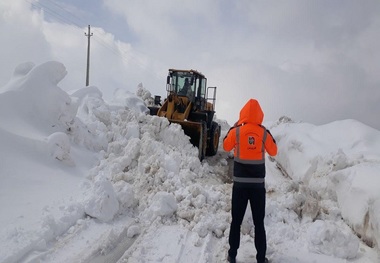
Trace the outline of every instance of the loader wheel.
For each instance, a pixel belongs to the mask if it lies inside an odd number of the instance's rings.
[[[214,122],[212,122],[210,132],[210,136],[209,143],[207,147],[207,153],[206,151],[207,156],[213,156],[217,153],[219,144],[220,134],[220,127],[218,123]]]

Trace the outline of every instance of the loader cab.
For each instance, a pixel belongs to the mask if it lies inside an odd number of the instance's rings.
[[[168,94],[174,93],[180,96],[184,96],[201,108],[202,105],[205,100],[206,96],[206,92],[207,80],[204,75],[194,70],[180,70],[170,69],[167,78],[167,90]]]

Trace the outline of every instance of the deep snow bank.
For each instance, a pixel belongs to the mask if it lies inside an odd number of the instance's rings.
[[[188,227],[197,229],[201,236],[211,229],[220,235],[227,227],[226,218],[221,218],[222,223],[215,226],[211,224],[212,220],[200,221],[206,211],[207,204],[218,202],[219,195],[218,190],[211,190],[199,185],[193,185],[194,179],[211,175],[209,167],[200,163],[198,159],[198,151],[191,144],[179,125],[170,125],[166,119],[145,115],[146,108],[142,100],[130,93],[126,93],[119,90],[113,103],[108,104],[103,101],[101,92],[95,87],[88,87],[73,91],[70,95],[62,91],[56,84],[67,74],[64,66],[57,62],[48,62],[38,66],[28,63],[19,66],[10,82],[0,90],[1,114],[0,139],[2,146],[0,153],[7,165],[1,165],[1,193],[7,196],[12,196],[15,191],[18,197],[11,200],[1,199],[2,208],[10,208],[1,217],[2,226],[0,262],[13,262],[19,260],[33,250],[43,250],[48,248],[48,244],[87,215],[104,222],[108,222],[121,214],[133,215],[138,211],[143,226],[162,217],[171,217],[175,212],[183,222],[194,222]],[[128,233],[132,236],[139,233],[140,225],[133,225]],[[141,96],[147,95],[140,87]],[[96,167],[95,160],[102,159]]]
[[[279,148],[279,152],[276,159],[289,176],[309,191],[309,196],[314,195],[315,201],[319,203],[316,213],[328,209],[329,200],[334,200],[338,202],[341,215],[362,239],[371,245],[380,245],[379,235],[380,231],[378,220],[380,212],[378,202],[380,198],[380,178],[378,174],[380,167],[380,131],[374,129],[354,120],[346,120],[333,122],[325,125],[317,126],[305,123],[295,123],[289,119],[283,118],[270,127],[277,141]]]
[[[60,63],[51,61],[35,67],[32,63],[22,64],[16,68],[13,77],[6,86],[0,89],[0,118],[3,120],[1,126],[5,129],[10,130],[10,132],[23,135],[24,131],[30,134],[34,129],[36,133],[44,134],[45,132],[52,133],[58,131],[67,131],[76,114],[75,108],[72,107],[69,95],[58,87],[57,83],[63,79],[67,73],[65,67]],[[28,125],[27,129],[24,125]]]
[[[74,138],[87,133],[86,129],[76,130],[76,137],[72,133],[76,126],[84,126],[76,117],[76,108],[68,94],[60,89],[57,84],[66,74],[66,68],[59,62],[48,62],[36,67],[33,63],[26,63],[17,67],[12,78],[8,84],[0,89],[0,142],[1,146],[0,155],[1,160],[0,175],[0,206],[2,210],[0,220],[1,225],[0,236],[1,249],[0,256],[0,262],[17,262],[28,252],[35,249],[44,249],[49,241],[65,232],[80,218],[85,217],[84,208],[75,201],[85,198],[80,186],[85,180],[82,172],[95,165],[95,153],[85,148],[73,143]]]

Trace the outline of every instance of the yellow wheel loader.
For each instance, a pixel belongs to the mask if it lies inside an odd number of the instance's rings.
[[[169,69],[166,88],[167,92],[167,97],[161,106],[161,101],[160,96],[155,96],[155,106],[149,107],[151,115],[155,115],[166,118],[172,123],[177,123],[181,125],[185,134],[190,137],[190,142],[199,149],[199,157],[201,161],[206,156],[212,156],[216,154],[218,149],[221,128],[219,124],[214,121],[216,94],[216,87],[207,87],[207,78],[201,73],[195,70],[189,70]]]

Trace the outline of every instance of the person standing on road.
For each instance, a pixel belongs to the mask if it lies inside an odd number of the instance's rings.
[[[277,155],[277,147],[276,142],[270,132],[262,124],[264,114],[258,101],[254,99],[250,99],[243,107],[240,112],[240,116],[238,121],[229,131],[223,141],[223,147],[225,151],[229,151],[234,150],[234,167],[232,197],[232,206],[231,210],[232,216],[232,220],[230,228],[229,242],[230,248],[228,252],[228,261],[232,263],[236,262],[237,251],[240,244],[240,232],[241,226],[247,206],[248,200],[250,203],[253,221],[255,228],[255,239],[254,241],[257,252],[256,258],[258,263],[264,263],[269,261],[266,257],[267,244],[266,243],[266,235],[264,223],[266,198],[265,179],[265,152],[272,156]]]

